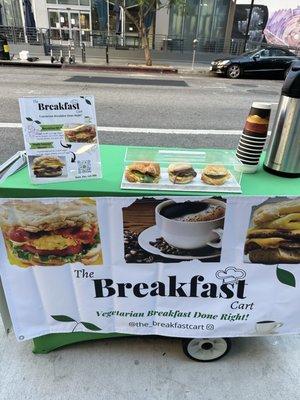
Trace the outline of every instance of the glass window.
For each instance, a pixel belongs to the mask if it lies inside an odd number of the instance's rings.
[[[276,56],[285,57],[290,56],[292,55],[287,52],[281,49],[273,49],[272,51],[272,55]]]
[[[57,4],[57,0],[47,0],[46,2],[49,4]]]
[[[70,16],[71,28],[77,28],[78,30],[79,26],[79,14],[77,13],[71,13]]]
[[[169,35],[172,36],[182,36],[183,18],[184,9],[183,6],[179,5],[172,5],[170,10],[169,29]]]
[[[22,19],[21,15],[20,4],[18,0],[1,0],[0,3],[2,6],[1,13],[3,25],[10,26],[22,27],[23,25]]]
[[[262,51],[261,50],[260,56],[263,57],[270,57],[272,55],[270,51],[271,50],[266,49]]]
[[[80,27],[82,30],[89,29],[90,29],[90,21],[89,14],[87,13],[80,13]]]
[[[185,40],[192,42],[192,40],[196,37],[197,33],[197,25],[199,4],[202,2],[199,3],[199,0],[187,0],[186,5],[185,13],[184,28],[183,34]]]
[[[80,5],[90,6],[90,0],[80,0]]]
[[[58,0],[58,4],[73,5],[78,5],[79,0]]]
[[[49,17],[50,27],[53,28],[57,28],[59,24],[58,12],[54,11],[50,11],[49,13]]]
[[[63,28],[69,28],[69,16],[67,12],[61,12],[59,13],[60,15],[60,27]]]

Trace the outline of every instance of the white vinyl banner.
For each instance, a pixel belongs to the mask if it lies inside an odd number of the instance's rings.
[[[1,246],[1,276],[16,336],[21,341],[51,333],[84,332],[146,334],[185,337],[226,337],[300,333],[300,292],[297,285],[300,280],[300,198],[271,197],[151,197],[2,199],[0,204]]]

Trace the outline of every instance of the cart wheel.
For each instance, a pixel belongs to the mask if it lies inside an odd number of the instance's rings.
[[[63,64],[65,60],[64,57],[61,57],[60,59],[60,63]]]
[[[55,59],[52,55],[51,60],[52,65],[53,64],[55,60]]]
[[[218,360],[224,356],[230,351],[231,347],[231,340],[227,338],[215,338],[209,339],[197,338],[192,339],[183,339],[182,342],[183,351],[186,356],[195,361],[202,362],[209,362]]]
[[[69,57],[69,61],[68,59],[69,64],[72,64],[73,60],[72,57]]]

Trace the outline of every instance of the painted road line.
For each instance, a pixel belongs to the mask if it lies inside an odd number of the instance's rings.
[[[194,129],[174,129],[152,128],[147,128],[125,127],[113,127],[97,126],[98,131],[121,133],[128,133],[128,132],[132,133],[153,134],[167,134],[190,135],[214,135],[218,136],[227,135],[240,136],[243,130],[222,130],[200,129],[202,130]],[[0,128],[8,128],[6,129],[14,128],[14,129],[22,127],[21,123],[6,123],[0,122]],[[267,134],[270,135],[270,132]]]
[[[189,129],[174,129],[152,128],[147,128],[125,127],[113,127],[97,126],[99,131],[124,133],[129,132],[133,133],[156,134],[176,134],[180,135],[185,134],[190,135],[188,134],[211,135],[222,135],[226,134],[233,135],[240,135],[242,130],[213,130],[209,129],[205,130]],[[14,128],[14,129],[22,127],[21,123],[6,123],[0,122],[0,128],[6,128],[10,129]]]

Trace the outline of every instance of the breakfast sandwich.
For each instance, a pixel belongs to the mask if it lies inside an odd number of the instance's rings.
[[[12,254],[16,260],[28,266],[33,265],[55,266],[79,261],[86,265],[93,264],[101,257],[100,238],[96,210],[96,204],[94,200],[85,198],[69,201],[46,203],[37,200],[27,201],[19,200],[7,201],[0,206],[0,224],[8,253]]]
[[[66,141],[70,142],[87,143],[94,143],[96,138],[97,133],[96,128],[94,125],[88,125],[85,124],[77,126],[71,128],[67,128],[63,129]]]
[[[254,211],[252,219],[252,226],[248,229],[246,241],[244,250],[245,254],[249,256],[249,260],[253,263],[271,264],[288,263],[300,263],[300,199],[295,199],[273,203],[265,204]]]
[[[170,181],[175,184],[186,184],[192,181],[197,175],[196,171],[193,168],[191,164],[185,163],[173,163],[175,164],[170,164],[168,168],[168,172]]]
[[[201,180],[206,183],[210,185],[221,185],[225,183],[230,177],[230,173],[229,172],[224,166],[220,165],[208,165],[203,169],[201,177]]]
[[[135,183],[158,183],[160,178],[160,167],[158,163],[150,162],[136,162],[126,167],[125,173],[125,177],[127,181]]]
[[[33,172],[36,177],[57,177],[62,175],[62,169],[65,164],[58,157],[54,156],[42,156],[34,158],[32,165],[32,168]]]

